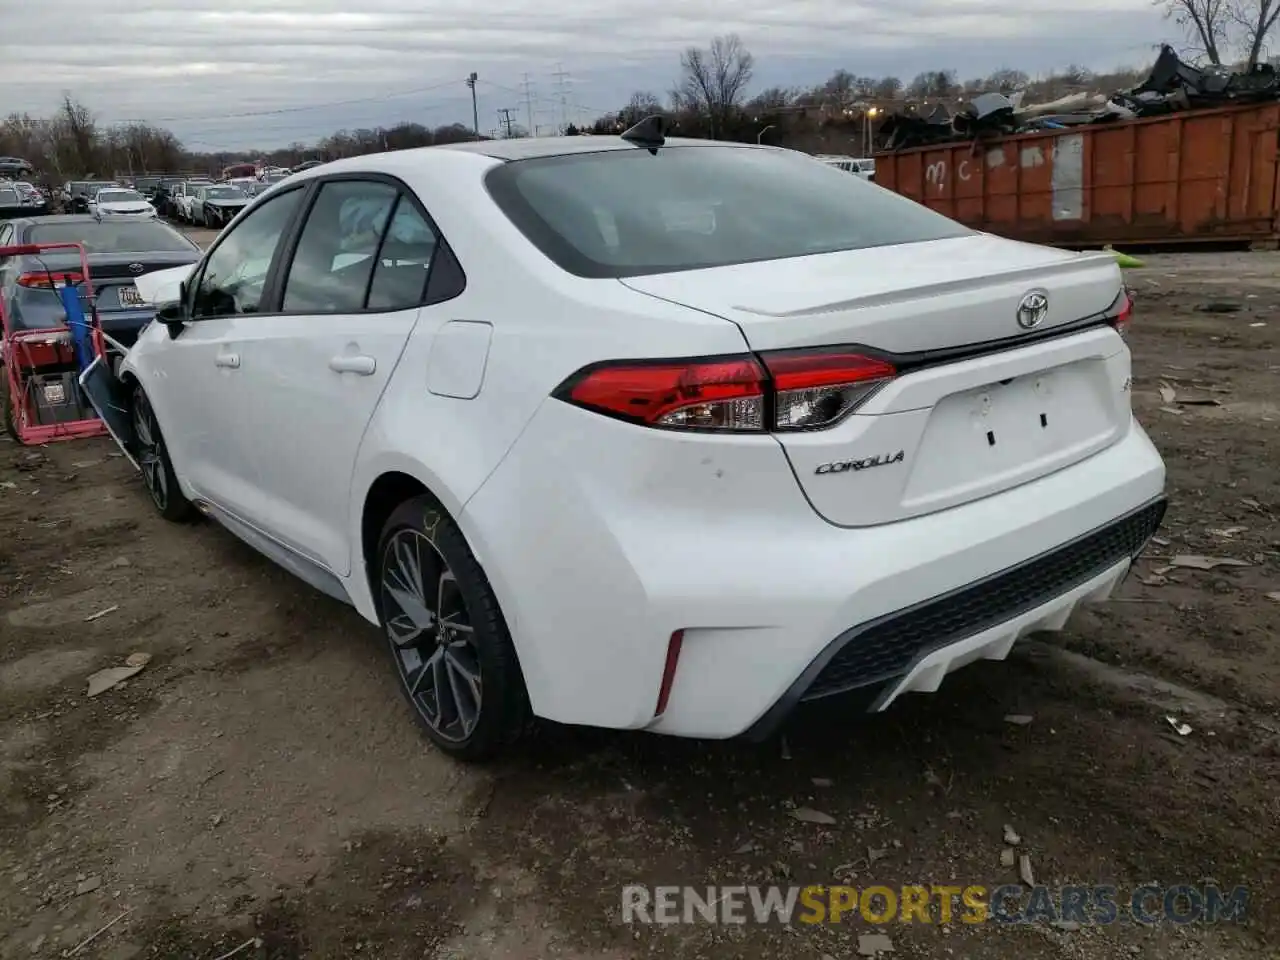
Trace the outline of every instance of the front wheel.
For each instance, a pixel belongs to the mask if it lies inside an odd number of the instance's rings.
[[[181,492],[165,442],[152,407],[142,387],[138,386],[133,393],[132,406],[136,456],[145,486],[160,515],[171,522],[181,522],[191,519],[195,513],[193,506]]]
[[[492,758],[516,740],[529,724],[530,716],[527,695],[514,646],[494,592],[456,523],[431,496],[424,495],[405,502],[390,515],[379,540],[373,593],[401,687],[423,729],[436,746],[459,760],[478,761]]]

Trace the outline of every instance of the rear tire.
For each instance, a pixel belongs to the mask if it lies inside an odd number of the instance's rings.
[[[136,386],[131,403],[135,438],[135,453],[147,491],[161,516],[168,521],[177,523],[191,520],[196,514],[195,509],[182,493],[162,434],[153,410],[143,388]]]
[[[512,640],[491,585],[455,522],[434,498],[424,494],[405,502],[392,513],[383,528],[374,564],[373,596],[401,688],[424,732],[438,748],[458,760],[473,762],[494,758],[515,742],[530,727],[531,717],[525,685]]]

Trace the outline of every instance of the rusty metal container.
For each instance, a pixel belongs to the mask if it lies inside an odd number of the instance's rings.
[[[925,147],[876,156],[876,182],[977,229],[1012,238],[1067,246],[1109,243],[1226,240],[1274,243],[1280,234],[1277,185],[1280,120],[1280,103],[1267,103],[1008,137],[1001,140]]]

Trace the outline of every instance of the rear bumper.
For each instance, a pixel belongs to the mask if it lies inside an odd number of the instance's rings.
[[[1132,565],[1161,524],[1168,502],[1161,496],[1131,512],[1047,552],[939,596],[846,630],[829,644],[747,734],[760,740],[774,732],[798,705],[874,688],[878,689],[870,709],[881,712],[905,692],[936,692],[946,674],[979,659],[1004,660],[1018,639],[1033,632],[1060,630],[1081,602],[1106,600],[1125,578]]]
[[[898,684],[879,706],[908,690],[931,690],[944,673],[976,658],[1003,655],[1014,640],[1032,630],[1060,628],[1079,602],[1111,591],[1158,522],[1166,472],[1157,452],[1135,421],[1114,445],[1077,464],[1001,493],[913,519],[873,527],[840,528],[821,520],[804,499],[780,447],[769,438],[696,442],[661,431],[644,431],[556,403],[542,408],[501,465],[468,504],[459,519],[496,592],[516,644],[535,714],[562,722],[713,738],[768,731],[806,696]],[[684,631],[666,710],[655,717],[670,637]],[[956,610],[962,596],[976,611]]]

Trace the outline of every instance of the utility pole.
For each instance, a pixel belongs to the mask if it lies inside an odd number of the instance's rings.
[[[528,73],[525,73],[523,82],[524,94],[524,103],[526,108],[527,124],[531,137],[534,131],[533,104],[534,97],[533,92],[533,87]]]
[[[471,72],[465,81],[471,91],[471,95],[473,107],[473,129],[477,142],[481,139],[478,123],[478,109],[476,87],[478,76],[476,72]]]
[[[500,108],[497,112],[500,116],[500,122],[505,131],[505,135],[509,140],[512,136],[511,131],[511,108]]]
[[[556,79],[561,111],[561,134],[568,128],[568,116],[567,87],[570,82],[568,73],[563,70],[562,64],[557,63],[556,70],[553,75]]]

